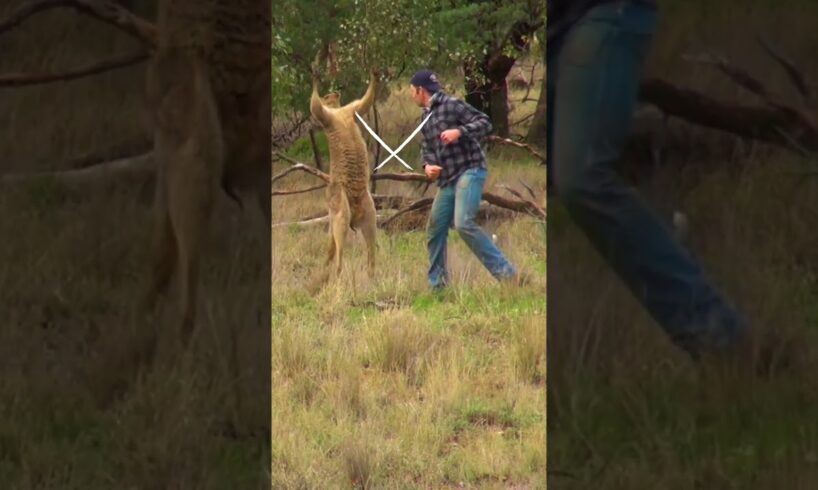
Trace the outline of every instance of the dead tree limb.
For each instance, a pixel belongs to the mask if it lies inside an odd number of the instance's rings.
[[[545,219],[546,215],[544,210],[533,202],[526,200],[513,200],[488,192],[483,192],[482,199],[491,204],[511,210],[528,214],[538,218]]]
[[[323,180],[328,183],[329,181],[329,175],[308,165],[298,162],[282,152],[275,152],[279,157],[289,162],[294,164],[294,165],[271,178],[271,183],[279,180],[290,173],[296,171],[303,171],[322,179]]]
[[[758,140],[792,149],[794,141],[799,146],[811,152],[818,151],[818,128],[804,112],[783,106],[760,107],[721,101],[699,91],[678,87],[666,81],[658,79],[649,79],[642,82],[640,89],[640,100],[654,105],[667,115],[675,116],[699,125],[732,133],[742,137]]]
[[[434,180],[427,177],[423,174],[415,173],[406,172],[402,173],[378,173],[371,176],[371,180],[391,180],[396,181],[419,182],[434,182]]]
[[[532,114],[527,115],[516,121],[515,121],[509,125],[511,126],[516,126],[521,124],[534,117],[536,113],[532,113]]]
[[[271,138],[274,155],[278,151],[287,147],[302,135],[305,124],[309,119],[309,115],[294,113],[287,116],[279,117],[273,117],[271,124]]]
[[[320,184],[315,186],[303,189],[294,190],[286,191],[272,191],[270,196],[274,196],[291,195],[305,193],[325,188],[328,184]]]
[[[488,203],[514,211],[520,212],[544,219],[545,215],[544,209],[531,200],[526,198],[516,191],[508,189],[520,199],[516,200],[510,199],[488,192],[484,192],[482,198]],[[383,225],[387,225],[399,216],[431,204],[434,198],[423,198],[409,203],[403,196],[387,196],[377,195],[373,197],[379,210],[385,207],[402,207],[396,215],[389,218]],[[329,175],[293,159],[282,152],[277,153],[282,158],[295,164],[273,177],[272,183],[295,171],[303,171],[322,179],[325,183],[329,183]],[[372,180],[388,180],[426,182],[433,181],[421,173],[408,173],[392,174],[388,173],[371,175]],[[294,194],[317,189],[317,188],[295,191],[274,191],[274,195]],[[533,194],[533,190],[526,186],[529,192]]]
[[[286,227],[295,225],[296,226],[307,226],[325,223],[329,221],[329,215],[322,215],[324,216],[313,218],[309,218],[297,221],[276,223],[272,224],[272,228]]]
[[[392,223],[399,217],[413,211],[423,209],[432,205],[434,198],[428,197],[420,199],[401,209],[381,224],[384,227],[388,226]]]
[[[757,38],[758,42],[768,55],[772,58],[782,67],[789,78],[798,91],[804,101],[808,103],[811,102],[812,95],[811,90],[811,85],[804,74],[796,67],[794,63],[776,50],[772,46],[763,36],[759,35]]]
[[[102,149],[82,154],[67,161],[64,165],[60,165],[59,168],[76,169],[88,167],[120,159],[142,155],[151,151],[153,147],[152,141],[144,136],[143,136],[119,142]]]
[[[46,83],[71,80],[137,64],[147,60],[150,55],[145,52],[140,52],[114,57],[100,62],[92,63],[82,67],[70,71],[55,73],[13,73],[0,75],[0,87],[15,87],[42,84]]]
[[[818,128],[813,115],[802,107],[787,103],[775,97],[762,81],[745,70],[732,64],[724,57],[707,54],[699,56],[686,56],[685,59],[712,65],[736,84],[759,97],[765,106],[756,106],[720,101],[706,94],[689,89],[680,88],[662,80],[650,79],[643,82],[640,88],[640,99],[656,106],[667,115],[677,116],[692,123],[729,132],[741,137],[757,140],[781,146],[806,154],[818,152]],[[758,39],[767,54],[783,67],[789,78],[804,100],[808,102],[810,95],[809,83],[792,62],[778,53],[768,42]]]
[[[372,196],[376,207],[376,209],[399,209],[410,205],[414,200],[410,198],[402,196],[386,195],[380,195],[376,194]]]
[[[758,80],[747,72],[734,66],[724,57],[715,55],[711,53],[707,53],[700,55],[687,55],[683,56],[683,60],[699,63],[706,64],[714,66],[736,84],[748,91],[758,96],[764,100],[768,100],[771,96],[764,85]]]
[[[536,195],[531,187],[527,184],[521,179],[518,179],[518,181],[528,192],[531,197],[531,199],[536,199]]]
[[[528,83],[526,87],[526,92],[522,99],[522,103],[528,100],[531,90],[535,83],[535,73],[538,62],[534,61],[532,64],[530,72],[528,79]]]
[[[30,0],[21,6],[7,18],[0,21],[0,34],[17,27],[28,18],[40,12],[54,8],[65,7],[72,8],[82,13],[120,29],[141,42],[147,47],[152,48],[156,45],[157,34],[155,25],[151,22],[138,16],[111,0]]]
[[[30,182],[40,180],[50,180],[61,184],[72,185],[79,185],[103,181],[107,183],[112,177],[131,178],[143,177],[145,178],[152,177],[154,173],[154,161],[152,151],[138,156],[124,158],[84,168],[65,171],[11,174],[0,177],[0,182],[9,184]]]
[[[502,138],[494,135],[490,135],[485,138],[489,141],[505,145],[513,146],[515,147],[524,149],[541,161],[544,165],[546,162],[546,157],[541,153],[528,144],[516,142],[512,140],[507,138]]]

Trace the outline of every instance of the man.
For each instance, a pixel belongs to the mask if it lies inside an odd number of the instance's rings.
[[[436,74],[428,70],[420,70],[412,77],[410,83],[413,101],[423,109],[423,119],[432,114],[422,129],[423,140],[422,147],[423,169],[429,178],[436,179],[439,189],[432,206],[427,227],[427,244],[430,261],[428,280],[433,290],[440,290],[448,284],[447,255],[447,240],[449,227],[452,222],[463,240],[490,273],[498,280],[519,280],[517,271],[475,221],[487,173],[486,157],[478,141],[493,129],[488,117],[468,104],[444,93],[441,89]]]
[[[622,181],[613,168],[623,149],[636,100],[643,66],[657,21],[656,0],[548,0],[547,67],[547,124],[548,128],[547,157],[553,177],[554,193],[559,197],[572,218],[647,310],[676,344],[697,359],[702,353],[745,352],[750,345],[744,320],[724,299],[691,255],[686,252],[659,218],[649,210],[636,191]]]

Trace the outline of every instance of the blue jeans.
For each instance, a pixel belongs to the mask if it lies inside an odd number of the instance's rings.
[[[553,179],[554,194],[561,200],[572,219],[655,320],[676,344],[696,358],[702,350],[720,350],[733,347],[745,334],[744,320],[725,300],[694,259],[676,240],[672,232],[657,215],[651,212],[635,190],[620,178],[613,167],[623,150],[636,101],[644,62],[658,19],[654,9],[624,1],[602,4],[591,10],[560,39],[548,44],[547,121],[548,132],[547,156]]]
[[[489,272],[498,280],[506,279],[514,276],[516,271],[503,254],[475,221],[478,210],[487,173],[486,169],[474,168],[466,171],[453,184],[440,188],[433,202],[427,226],[427,246],[430,259],[430,266],[428,272],[428,279],[432,289],[439,289],[447,285],[448,280],[447,261],[447,242],[449,227],[453,223],[460,236]]]

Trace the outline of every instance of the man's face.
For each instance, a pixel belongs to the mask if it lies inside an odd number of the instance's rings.
[[[411,95],[413,102],[420,107],[425,107],[425,95],[423,89],[414,85],[410,85]]]

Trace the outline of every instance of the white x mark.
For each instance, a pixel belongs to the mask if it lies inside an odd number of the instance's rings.
[[[369,127],[361,116],[356,111],[355,115],[374,138],[380,144],[391,154],[374,169],[377,170],[387,163],[393,157],[398,159],[404,166],[410,170],[414,170],[410,166],[397,155],[417,134],[426,123],[431,115],[431,113],[427,116],[408,138],[394,151]]]

